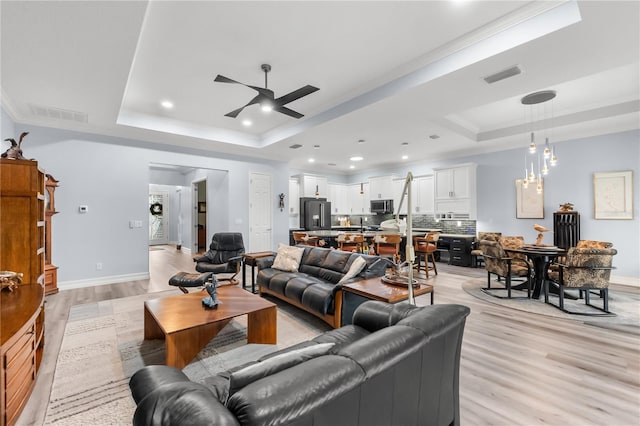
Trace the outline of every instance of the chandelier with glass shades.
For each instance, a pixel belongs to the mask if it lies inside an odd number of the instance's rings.
[[[521,99],[521,103],[526,106],[530,106],[528,111],[530,115],[529,120],[531,124],[530,139],[530,143],[525,156],[525,175],[522,181],[522,186],[526,189],[530,185],[536,184],[536,190],[538,194],[542,194],[542,177],[548,174],[550,170],[549,166],[554,167],[557,163],[557,157],[555,153],[555,147],[549,143],[549,133],[553,128],[553,102],[550,103],[550,111],[547,111],[548,101],[552,101],[556,96],[556,92],[552,90],[546,90],[528,94]],[[540,154],[536,141],[536,133],[535,124],[539,122],[543,123],[544,129],[538,129],[538,134],[542,133],[544,140],[544,148]],[[537,175],[534,167],[534,163],[537,163]]]

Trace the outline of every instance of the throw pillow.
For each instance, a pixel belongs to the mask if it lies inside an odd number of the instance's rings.
[[[304,252],[304,248],[300,247],[288,246],[281,243],[280,242],[276,256],[273,263],[272,268],[289,272],[295,272],[298,270],[302,256]]]
[[[229,386],[228,397],[230,397],[236,392],[253,382],[306,361],[313,358],[327,354],[334,345],[334,343],[323,343],[305,347],[300,349],[283,353],[248,366],[231,374],[229,382]]]
[[[338,284],[342,283],[354,277],[360,273],[366,265],[366,261],[361,256],[357,256],[352,263],[349,269],[345,275],[338,281]]]

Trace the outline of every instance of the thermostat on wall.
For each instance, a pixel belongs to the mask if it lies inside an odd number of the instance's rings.
[[[88,206],[86,205],[80,205],[79,208],[79,212],[82,213],[87,213],[88,211]]]

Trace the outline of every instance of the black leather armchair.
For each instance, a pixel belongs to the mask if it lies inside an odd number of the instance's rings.
[[[218,281],[229,281],[234,284],[238,283],[235,278],[240,271],[242,263],[242,255],[245,251],[241,233],[218,233],[214,234],[208,251],[204,255],[193,257],[196,264],[196,271],[203,273],[210,272],[214,274],[234,274],[229,278],[218,278]]]

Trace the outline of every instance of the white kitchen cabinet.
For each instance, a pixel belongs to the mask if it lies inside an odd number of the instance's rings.
[[[460,219],[465,218],[472,219],[476,219],[476,164],[466,164],[444,169],[438,169],[434,170],[434,186],[435,192],[434,201],[435,203],[434,208],[437,217],[443,218]]]
[[[369,184],[365,183],[359,184],[353,184],[347,185],[348,202],[348,206],[349,214],[370,214]],[[362,187],[363,194],[361,194],[361,189]]]
[[[394,199],[394,189],[393,176],[382,176],[378,177],[369,177],[369,186],[370,198],[371,200],[386,199]]]
[[[433,176],[431,175],[416,177],[412,180],[410,187],[412,198],[412,208],[414,214],[433,214],[434,210],[434,203]],[[394,195],[394,209],[397,211],[406,179],[393,179],[395,197]],[[407,215],[408,202],[406,194],[405,199],[400,209],[400,215]]]
[[[349,214],[348,194],[348,190],[347,185],[341,184],[329,184],[329,194],[328,199],[331,203],[332,215],[336,215]]]
[[[302,197],[316,197],[316,190],[318,193],[318,198],[328,198],[328,179],[322,176],[308,175],[301,175]]]
[[[415,205],[414,212],[421,214],[434,214],[434,178],[432,174],[427,176],[422,176],[414,180],[417,196],[416,195],[417,202],[413,204]]]
[[[298,179],[289,179],[289,193],[288,197],[289,207],[289,214],[294,216],[299,214],[299,183]]]

